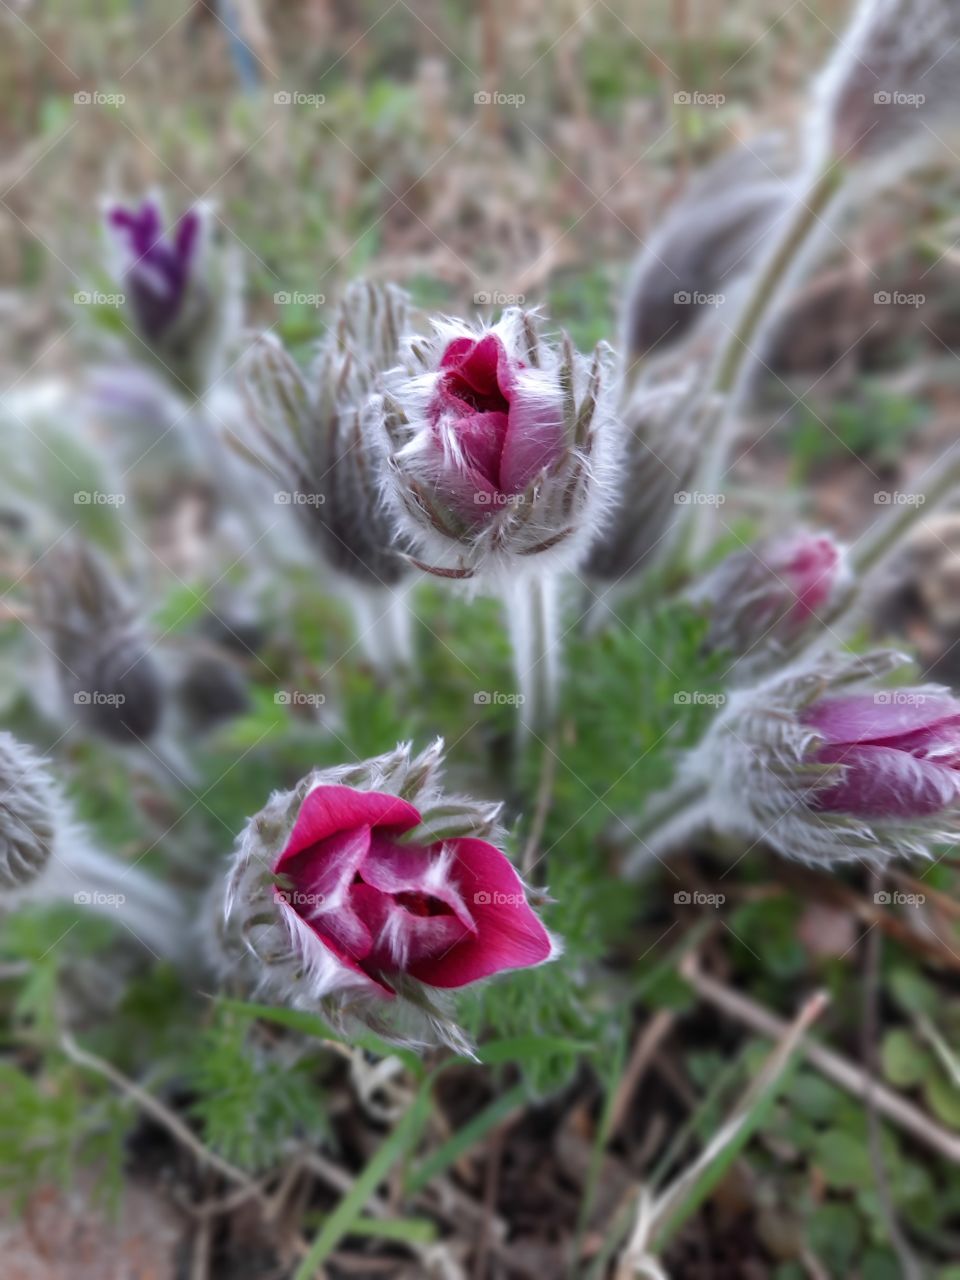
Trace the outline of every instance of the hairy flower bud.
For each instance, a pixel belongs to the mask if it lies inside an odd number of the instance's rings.
[[[145,741],[159,728],[164,705],[161,678],[132,602],[103,557],[88,544],[80,541],[71,544],[61,543],[53,547],[36,565],[33,582],[36,616],[56,663],[58,681],[71,716],[81,720],[89,729],[120,742]]]
[[[702,172],[667,212],[637,260],[625,295],[623,325],[623,347],[630,365],[646,357],[664,355],[689,335],[697,322],[708,316],[715,320],[740,280],[754,265],[775,225],[789,203],[789,188],[779,175],[783,167],[779,139],[762,138],[723,154]]]
[[[322,342],[307,378],[275,338],[263,337],[244,362],[244,390],[261,446],[255,450],[258,462],[284,486],[276,498],[292,507],[308,537],[317,544],[331,568],[365,586],[393,587],[405,577],[410,567],[398,549],[394,523],[382,501],[378,451],[372,451],[363,424],[363,409],[384,371],[396,362],[407,311],[407,297],[396,289],[357,281],[347,289],[327,338]]]
[[[50,859],[56,828],[56,811],[60,802],[56,787],[46,768],[46,762],[8,733],[0,731],[0,888],[5,891],[22,887],[41,873]]]
[[[211,241],[211,210],[201,203],[186,211],[170,234],[164,230],[162,208],[157,200],[147,197],[137,209],[115,204],[107,208],[106,223],[117,273],[127,295],[126,302],[134,333],[159,366],[170,376],[179,391],[201,396],[221,372],[223,348],[238,319],[238,265],[232,255],[216,252]]]
[[[575,352],[567,339],[556,345],[544,340],[535,314],[511,307],[494,327],[480,331],[457,321],[436,321],[433,337],[409,339],[404,367],[388,376],[386,394],[371,406],[381,425],[388,458],[386,492],[400,525],[428,560],[417,565],[442,577],[463,578],[500,571],[513,579],[523,565],[540,573],[543,556],[575,558],[595,531],[611,494],[610,356],[606,348],[599,346],[590,362]]]
[[[701,455],[703,441],[712,421],[710,408],[690,381],[680,379],[658,385],[637,388],[623,413],[626,439],[617,496],[605,523],[590,546],[581,568],[586,575],[610,587],[623,583],[651,568],[672,547],[674,534],[696,495],[689,490]]]
[[[539,965],[556,954],[551,938],[530,907],[517,872],[496,845],[498,808],[442,794],[437,784],[443,745],[439,743],[413,758],[408,745],[362,764],[312,772],[292,792],[276,793],[242,833],[223,899],[224,923],[220,933],[221,961],[240,968],[275,996],[305,1007],[318,1006],[340,1026],[355,1020],[391,1037],[412,1042],[443,1041],[463,1049],[464,1043],[439,994],[509,969]]]
[[[941,144],[946,147],[945,130],[955,135],[957,110],[960,105],[960,8],[954,0],[861,0],[849,27],[823,72],[819,84],[813,148],[849,163],[876,162],[901,168],[924,162]]]
[[[710,622],[706,645],[711,652],[725,652],[736,662],[738,674],[759,673],[788,657],[798,642],[833,603],[847,581],[842,550],[830,535],[799,532],[768,539],[727,557],[701,581],[689,595],[693,602],[708,609]]]
[[[771,845],[786,856],[823,864],[856,859],[881,860],[896,856],[930,856],[934,845],[960,837],[960,703],[939,687],[878,689],[877,678],[908,661],[899,654],[881,652],[859,657],[821,657],[788,670],[749,690],[732,693],[700,745],[685,759],[676,785],[700,797],[691,803],[687,821],[705,821],[720,832]]]

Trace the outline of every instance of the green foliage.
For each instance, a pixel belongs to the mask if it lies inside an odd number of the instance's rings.
[[[314,1079],[314,1065],[308,1057],[285,1063],[282,1048],[271,1053],[258,1036],[249,1017],[233,1008],[218,1010],[210,1027],[198,1038],[188,1064],[187,1077],[196,1093],[192,1109],[201,1122],[205,1141],[230,1162],[248,1171],[269,1169],[278,1159],[286,1142],[293,1138],[312,1140],[326,1132],[326,1109],[323,1095]]]
[[[906,442],[927,416],[927,409],[914,398],[894,393],[866,382],[852,397],[810,410],[804,408],[797,421],[791,421],[788,436],[797,480],[807,480],[816,468],[834,462],[859,458],[868,460],[874,467],[893,466],[903,455]]]

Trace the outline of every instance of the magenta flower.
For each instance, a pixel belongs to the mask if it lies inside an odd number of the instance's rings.
[[[436,390],[427,412],[442,459],[436,483],[466,524],[482,523],[526,488],[533,477],[553,464],[563,451],[564,435],[559,385],[524,373],[525,364],[508,353],[501,338],[491,331],[478,340],[460,336],[449,343],[442,356]]]
[[[814,758],[820,764],[838,765],[838,780],[814,791],[809,802],[817,809],[850,814],[858,818],[924,819],[955,806],[960,798],[960,701],[946,694],[910,688],[824,699],[810,707],[803,719],[821,739]]]
[[[542,553],[574,560],[589,541],[614,493],[610,360],[607,348],[598,348],[591,361],[575,352],[568,340],[553,344],[542,337],[540,318],[512,307],[492,328],[480,329],[449,320],[435,322],[433,336],[407,338],[403,365],[387,377],[385,394],[370,403],[370,424],[378,426],[388,460],[386,495],[403,533],[429,561],[420,567],[447,577],[470,578],[481,572],[502,572],[512,582],[525,563],[542,573]]]
[[[472,1050],[453,1016],[451,991],[507,970],[536,966],[558,955],[558,947],[528,903],[523,883],[499,846],[498,808],[440,791],[441,741],[414,758],[407,743],[385,755],[353,765],[310,773],[293,791],[275,794],[242,833],[231,873],[221,890],[222,923],[209,937],[219,963],[232,974],[297,1007],[316,1008],[348,1034],[359,1023],[390,1039],[407,1044],[445,1043],[465,1053]]]
[[[551,956],[550,937],[527,903],[522,883],[504,854],[484,840],[473,838],[450,839],[427,844],[401,843],[402,835],[422,821],[417,808],[394,795],[323,785],[308,793],[289,839],[273,870],[277,877],[276,900],[283,912],[296,914],[293,931],[310,930],[322,946],[354,974],[364,977],[379,994],[392,998],[391,977],[402,973],[434,987],[457,988],[504,970],[540,964]]]
[[[769,845],[788,857],[825,865],[856,859],[875,862],[895,857],[931,857],[935,846],[960,840],[960,701],[938,686],[878,690],[878,683],[909,660],[890,650],[858,655],[816,651],[753,686],[730,693],[700,743],[681,760],[675,785],[685,807],[670,836],[699,823],[753,845]]]
[[[707,606],[711,622],[706,645],[712,651],[725,651],[736,661],[739,674],[754,675],[782,660],[838,597],[848,578],[841,547],[827,534],[816,535],[801,531],[763,541],[754,547],[733,554],[717,566],[690,595],[693,601]]]
[[[165,235],[159,207],[155,201],[146,198],[137,210],[115,205],[108,213],[108,223],[124,250],[123,280],[131,295],[132,309],[142,336],[149,342],[157,342],[177,319],[183,307],[199,244],[201,222],[198,210],[189,210],[183,215],[170,235]]]

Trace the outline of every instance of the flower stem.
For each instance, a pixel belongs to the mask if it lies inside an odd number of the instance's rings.
[[[543,739],[548,734],[554,717],[558,679],[556,624],[556,582],[550,575],[542,575],[511,585],[505,594],[507,621],[512,640],[519,701],[519,734],[522,743],[532,734]]]
[[[820,169],[796,201],[781,234],[756,278],[725,343],[718,353],[710,383],[710,393],[720,398],[723,408],[709,439],[698,488],[705,494],[717,494],[721,490],[749,366],[758,358],[753,344],[779,303],[784,284],[815,230],[823,221],[822,214],[839,188],[840,168],[831,161]],[[693,508],[694,530],[692,549],[695,556],[703,556],[713,535],[716,507],[703,503]]]

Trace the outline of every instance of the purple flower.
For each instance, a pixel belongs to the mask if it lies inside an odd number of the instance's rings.
[[[108,212],[108,223],[122,247],[126,261],[123,270],[124,281],[131,293],[131,303],[138,327],[148,342],[157,343],[182,314],[189,284],[196,262],[201,226],[200,212],[195,209],[187,210],[169,236],[165,234],[159,207],[155,201],[146,198],[137,210],[116,205]]]
[[[898,689],[871,694],[865,693],[820,700],[807,711],[803,721],[817,732],[820,742],[814,757],[819,764],[837,765],[838,780],[816,791],[810,799],[814,809],[847,813],[856,817],[914,819],[932,816],[956,805],[960,795],[960,701],[947,694],[916,689]]]

